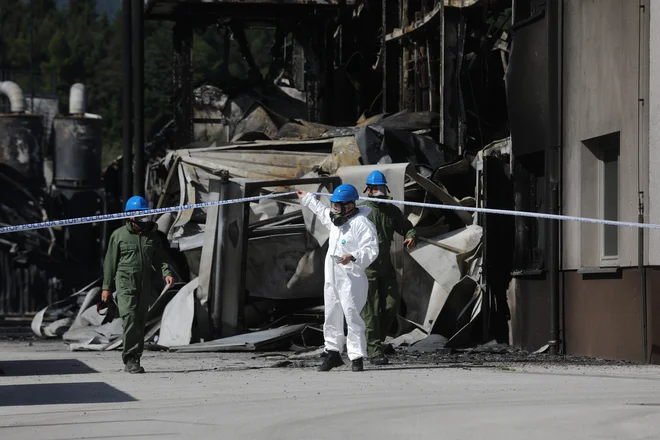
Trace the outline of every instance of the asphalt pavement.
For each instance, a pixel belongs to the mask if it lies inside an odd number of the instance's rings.
[[[315,358],[302,363],[282,363],[281,358],[246,354],[180,354],[149,351],[142,362],[148,373],[134,376],[123,372],[119,353],[67,352],[63,343],[0,342],[0,426],[1,440],[68,439],[208,439],[471,439],[660,439],[660,368],[615,363],[489,362],[487,357],[477,362],[412,362],[404,357],[387,367],[353,373],[346,367],[323,374],[314,370]]]

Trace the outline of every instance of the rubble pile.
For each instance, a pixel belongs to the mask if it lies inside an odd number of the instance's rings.
[[[224,118],[227,124],[200,132],[203,139],[180,151],[157,147],[149,162],[148,184],[158,207],[197,203],[303,189],[328,192],[341,181],[363,189],[367,174],[377,168],[386,174],[393,199],[404,200],[459,206],[476,206],[474,184],[470,158],[460,157],[455,150],[438,143],[426,128],[433,125],[438,115],[431,112],[386,114],[360,120],[354,127],[329,127],[282,115],[259,102],[245,97],[232,101],[218,90],[208,87],[195,92],[197,107],[218,120]],[[294,196],[243,204],[236,204],[165,214],[156,220],[160,231],[168,237],[173,258],[178,258],[177,274],[182,283],[170,291],[154,291],[146,342],[181,352],[268,350],[321,343],[323,265],[328,231],[319,227]],[[413,251],[404,251],[399,238],[391,250],[404,303],[396,328],[390,329],[395,347],[412,346],[432,336],[441,336],[443,347],[461,348],[482,341],[483,301],[493,302],[482,285],[482,229],[473,216],[464,211],[404,207],[404,213],[418,230],[419,244]],[[121,319],[105,322],[92,305],[98,301],[98,285],[68,298],[68,310],[56,304],[34,319],[35,334],[46,337],[62,336],[74,349],[105,350],[120,347]],[[452,180],[472,182],[472,187],[462,188],[460,199],[451,195],[446,186],[458,186]],[[219,262],[215,251],[220,241],[223,251]],[[47,325],[42,320],[49,317],[58,321]],[[450,175],[449,181],[438,176]]]

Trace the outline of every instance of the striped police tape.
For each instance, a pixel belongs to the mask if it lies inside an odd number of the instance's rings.
[[[276,193],[265,195],[208,202],[153,209],[147,211],[98,215],[69,219],[55,220],[37,223],[0,227],[0,234],[15,232],[28,231],[48,228],[100,222],[181,211],[193,209],[240,203],[244,203],[293,195],[296,192],[288,192],[284,193]],[[491,214],[527,217],[565,221],[573,221],[597,224],[648,229],[660,229],[660,225],[656,224],[616,221],[582,217],[521,211],[487,208],[470,207],[384,199],[360,197],[360,200],[409,206],[457,211],[464,211]],[[312,192],[312,194],[326,197],[332,194]]]
[[[537,218],[566,221],[574,221],[607,225],[648,229],[660,229],[660,225],[644,223],[606,220],[591,218],[562,215],[498,209],[470,207],[427,203],[374,198],[364,197],[360,197],[360,200],[403,205],[447,210],[454,211],[464,211],[482,213]],[[322,196],[329,196],[332,194],[324,193],[311,193]]]
[[[285,193],[276,193],[265,195],[208,202],[153,209],[147,211],[127,212],[90,216],[77,218],[48,221],[44,222],[20,225],[1,227],[0,234],[33,230],[90,223],[94,223],[136,217],[175,212],[193,209],[211,207],[215,206],[250,202],[281,197],[295,194],[295,192],[289,192]]]

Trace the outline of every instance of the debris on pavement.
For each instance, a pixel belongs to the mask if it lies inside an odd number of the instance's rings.
[[[209,352],[234,351],[255,351],[268,349],[272,350],[282,346],[283,341],[287,348],[289,348],[291,338],[301,334],[307,325],[299,324],[297,325],[285,326],[273,329],[249,333],[195,344],[191,344],[184,347],[170,347],[170,351],[184,353]]]

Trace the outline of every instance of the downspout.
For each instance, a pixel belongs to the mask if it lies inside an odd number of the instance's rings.
[[[644,223],[644,186],[642,180],[644,176],[648,176],[648,174],[642,172],[642,135],[644,126],[643,124],[645,101],[642,90],[642,42],[649,40],[642,37],[645,32],[645,0],[639,0],[639,21],[638,44],[638,151],[638,223]],[[648,363],[648,343],[647,322],[648,316],[647,293],[647,277],[645,265],[645,237],[643,228],[638,228],[638,269],[640,273],[640,277],[642,340],[642,355],[644,363]]]
[[[549,141],[545,152],[546,184],[546,194],[548,202],[548,214],[560,214],[559,187],[560,189],[559,168],[561,160],[561,147],[562,131],[561,118],[562,86],[561,71],[562,31],[563,25],[562,20],[563,0],[555,2],[549,2],[547,7],[548,35],[548,65]],[[549,288],[550,320],[550,338],[548,342],[550,354],[555,355],[559,354],[560,338],[559,317],[560,313],[559,300],[559,269],[559,220],[547,220],[547,229]]]
[[[213,285],[214,287],[212,304],[213,308],[212,319],[214,329],[217,335],[220,336],[222,325],[222,292],[224,280],[224,238],[226,227],[227,207],[224,203],[218,206],[218,214],[216,230],[216,239],[214,261],[215,270],[213,272],[214,276]],[[229,175],[228,171],[222,170],[220,176],[220,191],[219,200],[227,200],[229,196],[227,190],[228,189]]]
[[[10,111],[13,113],[21,113],[25,112],[25,102],[23,93],[20,87],[15,83],[11,81],[7,81],[0,83],[0,92],[6,95],[10,102]]]

